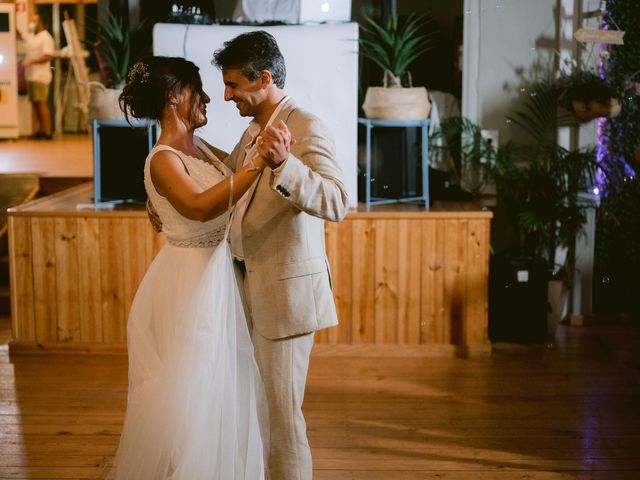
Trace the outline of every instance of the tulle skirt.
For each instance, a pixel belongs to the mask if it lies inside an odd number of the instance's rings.
[[[228,243],[224,240],[217,248],[183,248],[167,245],[159,252],[140,285],[132,306],[128,323],[129,382],[128,401],[124,426],[113,468],[108,478],[127,480],[258,480],[264,479],[264,461],[266,448],[267,412],[263,388],[254,358],[252,346],[237,284]]]

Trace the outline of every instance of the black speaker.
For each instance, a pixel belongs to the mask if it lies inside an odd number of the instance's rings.
[[[147,196],[144,184],[144,167],[146,158],[156,141],[157,131],[155,122],[137,121],[131,125],[123,120],[93,120],[94,174],[94,203],[145,203]]]
[[[489,289],[489,334],[490,340],[496,342],[543,343],[547,340],[548,286],[549,275],[547,269],[547,263],[543,260],[527,256],[501,255],[493,255],[490,262]]]

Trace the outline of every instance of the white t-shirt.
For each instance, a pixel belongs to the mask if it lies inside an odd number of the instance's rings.
[[[26,53],[25,60],[35,59],[45,54],[53,55],[55,50],[54,39],[48,31],[44,30],[36,34],[26,37],[25,44],[25,51]],[[52,79],[51,62],[45,62],[41,63],[35,63],[28,66],[25,75],[27,81],[35,82],[39,82],[47,84],[51,83]]]

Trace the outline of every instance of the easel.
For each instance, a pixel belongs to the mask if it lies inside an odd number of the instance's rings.
[[[69,66],[66,77],[63,95],[56,106],[56,125],[62,125],[62,118],[65,108],[69,101],[71,81],[72,75],[76,86],[78,98],[78,102],[73,107],[79,109],[84,119],[88,117],[89,91],[89,83],[88,70],[85,62],[86,52],[82,47],[77,31],[75,22],[65,11],[65,19],[62,23],[65,36],[68,44],[67,48],[69,52]]]

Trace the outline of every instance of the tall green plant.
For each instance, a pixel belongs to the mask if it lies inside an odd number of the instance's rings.
[[[131,62],[131,36],[128,27],[122,18],[119,18],[108,12],[104,21],[98,25],[88,27],[95,36],[97,40],[92,46],[105,63],[110,71],[110,75],[108,87],[118,87],[124,84]]]
[[[360,25],[360,52],[384,71],[388,71],[393,75],[392,80],[394,86],[401,86],[401,79],[412,63],[431,48],[431,35],[424,31],[430,20],[424,14],[411,13],[405,21],[400,21],[397,16],[392,16],[384,25],[366,16],[365,25]]]
[[[523,245],[526,250],[545,259],[553,266],[556,249],[560,247],[568,248],[564,267],[566,272],[565,280],[569,285],[573,276],[575,261],[575,241],[583,230],[586,220],[585,212],[588,205],[580,200],[580,194],[589,190],[594,185],[597,166],[595,148],[591,147],[574,150],[565,149],[557,144],[556,136],[558,126],[574,126],[578,124],[574,116],[560,108],[558,102],[561,92],[551,83],[539,82],[532,86],[525,105],[508,118],[529,135],[531,140],[523,148],[524,155],[521,159],[523,172],[522,183],[510,198],[505,199],[517,207],[519,220],[523,230]]]
[[[439,131],[431,137],[433,150],[445,149],[458,158],[462,167],[471,166],[479,170],[482,185],[490,183],[495,185],[499,202],[517,233],[520,250],[546,260],[550,271],[554,269],[555,252],[559,246],[567,249],[566,261],[562,266],[565,273],[563,278],[567,284],[571,283],[575,266],[575,244],[577,236],[582,232],[586,221],[586,205],[579,197],[593,185],[597,165],[594,147],[570,151],[559,146],[553,136],[559,125],[575,123],[574,117],[558,112],[557,93],[550,84],[541,84],[534,85],[524,106],[510,117],[512,122],[530,135],[530,141],[523,145],[507,144],[497,149],[481,136],[481,128],[465,118],[452,118],[444,121]],[[440,147],[434,144],[437,138],[444,139],[444,145]]]

